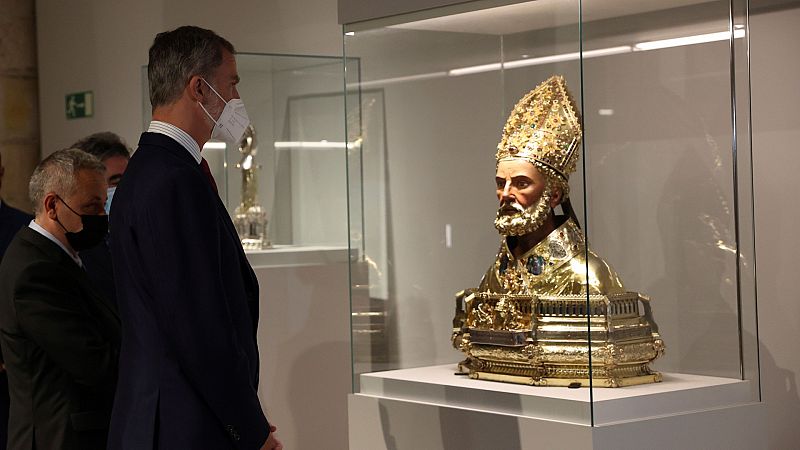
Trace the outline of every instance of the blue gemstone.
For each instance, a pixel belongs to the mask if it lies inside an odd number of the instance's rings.
[[[528,272],[534,275],[541,275],[544,265],[544,261],[542,257],[537,255],[538,256],[532,256],[527,259],[526,265]]]

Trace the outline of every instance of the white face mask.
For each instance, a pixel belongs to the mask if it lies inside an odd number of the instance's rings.
[[[211,138],[221,140],[233,145],[238,145],[246,129],[249,125],[250,121],[243,102],[241,99],[232,99],[226,103],[219,119],[215,120],[201,103],[199,103],[206,114],[215,124],[212,130]],[[205,80],[201,78],[218,97],[224,102],[224,98]]]

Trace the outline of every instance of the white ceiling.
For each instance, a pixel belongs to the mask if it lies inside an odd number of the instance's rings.
[[[501,35],[548,28],[578,23],[580,0],[538,0],[529,2],[433,18],[392,26],[394,28],[436,31],[462,32]],[[582,0],[583,21],[587,22],[655,11],[708,2],[709,0]]]

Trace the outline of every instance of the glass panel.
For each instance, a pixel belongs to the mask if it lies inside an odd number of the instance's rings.
[[[455,365],[466,357],[450,341],[457,291],[479,287],[482,277],[496,260],[500,238],[493,225],[498,206],[495,178],[495,153],[505,124],[514,105],[538,84],[556,73],[563,76],[577,102],[581,99],[579,20],[579,1],[535,2],[498,7],[479,2],[470,5],[479,10],[449,15],[450,9],[430,11],[426,15],[346,29],[345,55],[358,63],[348,64],[346,77],[349,142],[361,139],[362,145],[350,151],[348,161],[351,248],[359,252],[351,268],[352,280],[354,389],[360,391],[360,374],[386,370],[418,368],[418,372],[396,372],[402,376],[437,373],[445,380],[454,379]],[[590,390],[573,390],[569,395],[588,404]],[[573,421],[590,421],[589,407]],[[586,335],[585,324],[576,326]]]
[[[669,9],[583,23],[584,49],[630,46],[630,50],[611,56],[584,59],[584,109],[588,238],[594,249],[612,261],[628,288],[651,296],[656,320],[666,343],[666,353],[655,364],[669,382],[685,374],[753,380],[748,386],[755,395],[758,389],[755,322],[752,209],[749,138],[749,94],[745,45],[746,2],[715,1],[698,4],[670,3]],[[732,46],[739,59],[732,73]]]
[[[658,409],[666,403],[641,402],[620,417],[606,402],[682,392],[691,382],[724,387],[726,393],[697,409],[748,402],[759,398],[756,316],[747,36],[747,1],[592,2],[543,0],[499,6],[497,2],[478,2],[345,27],[347,139],[361,144],[348,152],[350,245],[356,252],[351,266],[355,392],[362,392],[360,373],[415,368],[416,372],[392,372],[409,376],[442,367],[443,378],[465,357],[446,340],[456,309],[485,304],[493,327],[515,302],[502,296],[482,302],[465,294],[463,303],[453,303],[453,292],[476,286],[496,258],[498,272],[504,263],[498,254],[498,235],[492,224],[499,202],[492,186],[494,156],[505,122],[518,100],[551,75],[562,75],[582,117],[583,139],[576,171],[569,176],[569,199],[580,229],[575,233],[581,253],[571,258],[571,276],[588,281],[569,298],[548,298],[553,286],[534,290],[531,333],[486,333],[477,339],[481,327],[470,328],[469,343],[491,338],[513,349],[526,335],[535,351],[552,352],[561,362],[551,363],[530,381],[551,386],[530,391],[589,404],[587,414],[568,420],[595,425],[679,412]],[[592,366],[579,371],[575,355],[592,359]],[[621,294],[612,282],[616,272],[630,294]],[[516,350],[493,354],[495,365]],[[609,390],[604,385],[646,384]],[[662,337],[667,351],[648,365],[660,350]],[[581,389],[552,386],[560,383],[580,385]],[[521,382],[516,375],[493,378]],[[472,370],[479,378],[492,369]],[[488,389],[507,392],[498,382]],[[555,207],[556,214],[569,213],[569,208]]]
[[[749,2],[744,0],[731,1],[729,31],[732,24],[734,36],[730,39],[733,95],[733,116],[735,167],[737,218],[737,247],[739,263],[738,311],[740,334],[740,355],[742,367],[742,379],[751,381],[751,399],[756,402],[761,400],[756,283],[756,260],[754,188],[751,119]]]
[[[319,246],[344,245],[347,237],[345,174],[344,124],[340,117],[344,106],[341,90],[342,61],[319,57],[279,56],[247,55],[239,54],[237,60],[242,80],[239,91],[252,113],[254,125],[262,129],[263,179],[274,181],[263,185],[259,193],[268,211],[275,211],[269,228],[270,238],[275,245]],[[231,214],[240,201],[241,170],[228,170],[228,203]],[[227,149],[227,160],[229,164],[242,158],[236,149]]]

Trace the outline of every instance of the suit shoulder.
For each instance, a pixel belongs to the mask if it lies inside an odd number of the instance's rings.
[[[32,220],[33,220],[33,215],[28,214],[23,211],[4,203],[0,209],[0,213],[7,218],[11,218],[14,222],[19,223],[24,223],[26,224]]]
[[[36,284],[42,283],[47,284],[59,282],[64,284],[58,287],[66,287],[73,284],[71,280],[69,269],[61,262],[35,256],[31,256],[27,260],[23,259],[15,261],[17,265],[17,286],[21,286],[29,283]]]
[[[115,195],[115,202],[127,195],[123,192],[130,190],[137,203],[153,206],[163,199],[165,194],[176,191],[174,186],[191,186],[195,184],[202,186],[204,180],[202,172],[190,162],[160,148],[156,147],[140,147],[131,159],[119,189]]]

